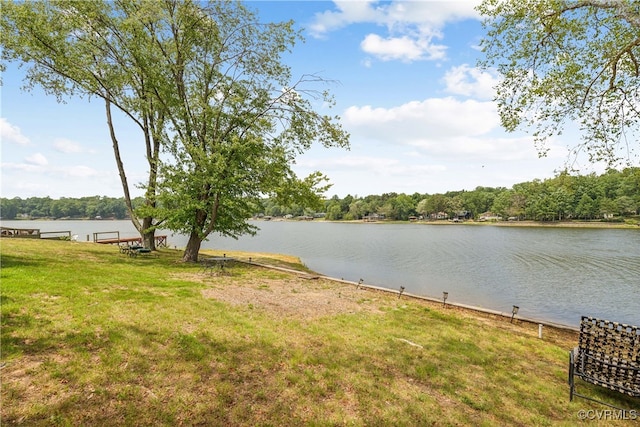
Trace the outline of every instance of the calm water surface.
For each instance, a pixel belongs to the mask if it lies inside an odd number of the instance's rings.
[[[282,253],[298,256],[307,267],[325,275],[356,281],[362,278],[365,283],[395,289],[405,285],[406,292],[440,298],[444,290],[450,293],[448,300],[508,312],[514,304],[520,306],[519,315],[576,326],[581,315],[597,316],[616,321],[640,325],[640,230],[531,228],[451,225],[338,223],[316,222],[260,222],[254,223],[261,228],[257,236],[246,236],[236,240],[212,235],[202,248]],[[94,232],[120,230],[122,237],[137,235],[129,221],[28,221],[4,221],[2,225],[51,231],[70,230],[84,240]],[[168,233],[170,246],[184,247],[187,237]]]

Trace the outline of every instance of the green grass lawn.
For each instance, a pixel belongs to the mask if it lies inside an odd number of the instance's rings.
[[[239,263],[220,274],[203,273],[199,265],[180,263],[180,252],[164,249],[155,256],[127,257],[114,246],[64,241],[1,239],[2,333],[1,337],[2,425],[209,425],[316,426],[517,425],[576,425],[581,410],[603,411],[608,408],[585,400],[568,401],[567,370],[568,350],[577,344],[577,334],[546,328],[543,341],[537,338],[537,326],[482,314],[370,290],[358,290],[357,299],[350,297],[352,309],[325,313],[323,306],[353,294],[355,287],[322,279],[312,281],[292,274]],[[580,391],[630,409],[640,409],[638,401],[579,382]],[[312,288],[322,294],[316,315],[296,314],[295,297]],[[304,270],[293,258],[277,255],[226,253],[230,256]],[[267,299],[278,297],[273,288],[279,282],[291,288],[284,311],[271,309]],[[250,301],[251,294],[262,297],[250,303],[238,303],[206,293],[214,289],[219,295],[243,288]],[[611,426],[612,421],[604,419],[599,422]]]

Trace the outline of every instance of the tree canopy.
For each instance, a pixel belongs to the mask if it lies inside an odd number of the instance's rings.
[[[541,156],[546,153],[548,139],[562,133],[570,123],[576,123],[581,132],[582,141],[570,147],[576,156],[584,151],[592,162],[606,161],[610,166],[622,163],[630,165],[638,160],[640,131],[640,1],[544,0],[485,0],[477,9],[485,17],[484,25],[488,32],[481,45],[486,56],[480,63],[482,67],[498,71],[502,78],[497,88],[497,103],[503,127],[509,131],[519,129],[533,129],[537,147]]]
[[[157,74],[157,63],[154,59],[153,41],[145,30],[146,15],[152,15],[158,8],[152,2],[120,0],[114,2],[100,1],[63,1],[47,2],[43,1],[21,2],[3,1],[0,17],[0,45],[2,49],[2,62],[15,61],[26,65],[26,88],[39,87],[62,102],[67,97],[96,97],[104,100],[106,119],[129,216],[149,247],[154,246],[153,231],[158,222],[146,212],[141,221],[134,214],[125,165],[120,155],[120,144],[112,117],[112,107],[117,108],[141,130],[140,155],[145,157],[149,168],[146,183],[146,204],[152,208],[155,204],[158,167],[164,124],[162,107],[153,96],[154,84],[153,79]]]
[[[290,69],[280,58],[303,38],[293,27],[293,22],[264,23],[239,1],[178,1],[115,0],[82,2],[73,1],[6,3],[8,13],[2,18],[3,61],[19,61],[30,64],[27,81],[60,97],[76,94],[98,96],[104,100],[116,158],[127,199],[128,187],[111,118],[111,105],[115,105],[142,128],[146,146],[144,154],[150,163],[149,179],[145,184],[148,203],[135,212],[148,220],[138,229],[148,234],[159,226],[190,235],[183,259],[195,262],[202,240],[214,232],[235,237],[254,230],[246,220],[265,195],[318,205],[327,179],[318,171],[305,178],[297,177],[291,167],[297,155],[317,142],[327,146],[348,147],[348,134],[341,129],[338,117],[318,113],[315,108],[331,108],[333,101],[328,91],[317,88],[329,82],[314,74],[293,80]]]
[[[263,24],[253,12],[236,2],[212,2],[207,4],[175,1],[165,12],[152,31],[159,47],[158,65],[164,74],[157,80],[156,95],[164,107],[168,123],[166,151],[170,156],[162,163],[158,212],[166,221],[166,227],[190,236],[183,259],[196,260],[202,240],[214,232],[234,237],[255,230],[247,221],[264,195],[298,200],[310,205],[319,205],[326,177],[317,172],[305,178],[298,178],[291,168],[296,156],[317,142],[327,146],[348,147],[348,136],[339,125],[339,118],[317,113],[315,105],[332,106],[333,101],[329,93],[314,87],[327,81],[315,75],[306,75],[293,82],[289,67],[280,59],[302,37],[293,28],[293,22]]]

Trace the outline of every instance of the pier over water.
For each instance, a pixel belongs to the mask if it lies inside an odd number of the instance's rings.
[[[111,231],[109,232],[99,232],[93,233],[93,242],[103,244],[122,244],[131,245],[135,244],[142,245],[142,237],[120,237],[120,231]],[[155,243],[156,247],[167,247],[167,235],[155,235]],[[104,237],[105,235],[110,237]]]

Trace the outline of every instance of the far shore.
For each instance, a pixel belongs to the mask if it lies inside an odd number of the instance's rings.
[[[573,228],[596,228],[619,229],[640,229],[640,222],[636,223],[628,222],[609,222],[603,221],[599,222],[583,221],[560,221],[546,222],[526,220],[518,221],[476,221],[472,220],[456,222],[450,220],[428,221],[421,220],[415,221],[407,221],[385,220],[374,221],[352,220],[335,220],[317,219],[318,222],[355,223],[380,224],[416,224],[425,225],[478,226],[522,227]],[[294,219],[289,219],[275,218],[270,221],[297,221]]]
[[[559,228],[607,228],[630,229],[636,229],[640,227],[640,223],[610,222],[571,221],[565,221],[545,222],[524,220],[522,221],[505,221],[493,222],[487,221],[483,222],[475,221],[467,221],[459,223],[446,221],[447,224],[458,225],[500,226],[503,227],[536,227]],[[438,222],[421,222],[427,224],[435,224]]]
[[[622,222],[606,221],[579,221],[575,220],[561,221],[535,221],[531,220],[511,221],[481,221],[469,220],[456,222],[449,220],[443,220],[429,221],[421,220],[411,221],[389,220],[368,221],[358,220],[329,220],[321,218],[317,218],[309,222],[326,222],[350,224],[358,224],[362,223],[373,224],[413,224],[428,225],[477,226],[520,227],[566,228],[588,228],[611,229],[640,229],[640,219]],[[94,221],[98,222],[119,221],[130,221],[129,218],[120,219],[110,218],[95,219],[91,218],[19,218],[8,220],[0,218],[0,223],[3,221],[54,221],[58,222],[71,221]],[[295,222],[300,220],[293,218],[289,219],[281,217],[275,217],[268,220],[260,218],[254,218],[249,220],[280,222],[279,221]]]

